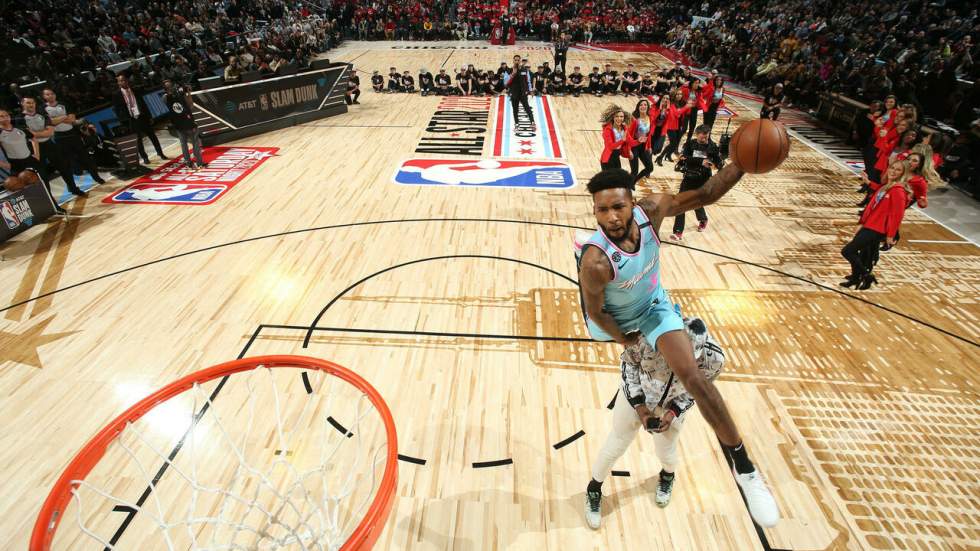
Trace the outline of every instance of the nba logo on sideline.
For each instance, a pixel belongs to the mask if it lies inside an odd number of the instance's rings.
[[[572,187],[576,183],[570,166],[560,162],[546,161],[522,161],[488,160],[473,161],[454,159],[415,159],[403,162],[394,176],[393,181],[398,184],[407,185],[434,185],[549,189],[564,189]]]
[[[21,223],[9,201],[5,201],[0,204],[0,212],[4,221],[9,229],[16,229]]]
[[[116,193],[110,197],[113,203],[150,204],[183,205],[204,205],[212,203],[228,190],[229,186],[221,184],[169,184],[142,183],[132,185]]]

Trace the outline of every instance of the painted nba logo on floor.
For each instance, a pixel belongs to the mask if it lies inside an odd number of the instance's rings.
[[[393,182],[403,185],[432,185],[554,189],[565,189],[574,186],[575,180],[571,168],[564,163],[547,161],[522,161],[490,160],[473,161],[454,159],[416,159],[405,161],[395,174]]]
[[[230,187],[223,184],[150,184],[144,183],[131,185],[112,196],[112,203],[146,203],[175,205],[194,204],[202,205],[212,203]]]

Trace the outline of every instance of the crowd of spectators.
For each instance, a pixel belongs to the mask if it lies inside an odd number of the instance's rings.
[[[329,12],[313,11],[302,3],[293,4],[279,0],[179,0],[174,2],[103,0],[84,2],[66,2],[47,0],[26,6],[8,2],[3,13],[4,27],[0,57],[0,81],[8,83],[0,93],[0,107],[17,110],[22,96],[21,85],[44,80],[57,91],[62,100],[79,110],[107,103],[116,89],[115,76],[121,65],[129,62],[130,79],[135,88],[159,88],[165,79],[190,85],[201,78],[221,74],[231,58],[235,58],[240,69],[272,73],[289,63],[304,64],[309,58],[334,46],[342,39],[341,25]],[[334,12],[343,17],[350,8],[339,8]]]
[[[965,130],[978,115],[973,111],[980,106],[980,84],[966,89],[956,79],[976,82],[980,72],[975,62],[980,25],[975,5],[967,2],[916,0],[894,4],[865,0],[796,0],[772,2],[706,0],[694,3],[677,0],[632,3],[621,0],[513,0],[508,13],[502,15],[499,1],[458,0],[452,5],[443,0],[404,1],[372,1],[349,11],[350,20],[340,19],[357,39],[437,39],[486,38],[504,16],[519,38],[552,41],[565,31],[577,42],[640,41],[673,45],[701,64],[732,75],[738,82],[767,90],[780,81],[795,105],[813,108],[822,92],[838,92],[866,102],[894,93],[902,102],[916,104],[925,115]]]
[[[813,107],[822,92],[841,93],[865,103],[894,93],[900,102],[914,104],[927,116],[966,129],[976,117],[980,87],[964,91],[957,83],[958,78],[975,82],[980,73],[974,59],[978,52],[973,37],[980,33],[980,24],[974,4],[915,1],[893,4],[863,0],[848,2],[833,0],[794,0],[786,2],[747,2],[720,8],[708,15],[714,21],[697,26],[677,24],[668,32],[669,38],[699,62],[732,75],[736,81],[766,89],[776,82],[784,82],[787,94],[797,103]]]
[[[234,72],[256,70],[272,74],[285,64],[300,63],[346,38],[407,40],[487,38],[503,16],[521,38],[551,41],[565,31],[577,42],[645,41],[672,45],[702,64],[733,76],[736,81],[765,90],[780,81],[793,104],[813,107],[822,92],[841,92],[864,102],[894,93],[902,103],[913,103],[925,115],[965,130],[977,116],[980,85],[964,89],[957,78],[975,82],[979,71],[974,61],[980,24],[974,3],[920,0],[894,4],[863,0],[794,0],[775,2],[705,0],[693,3],[680,0],[629,3],[622,0],[513,0],[504,15],[499,2],[488,0],[338,0],[321,5],[295,0],[179,0],[175,2],[100,0],[79,3],[45,0],[26,7],[13,2],[6,6],[0,81],[12,83],[2,104],[15,108],[19,97],[17,83],[46,80],[58,90],[65,101],[76,106],[103,103],[115,87],[111,64],[152,56],[133,70],[133,85],[158,85],[165,77],[182,83],[221,73],[234,57]]]

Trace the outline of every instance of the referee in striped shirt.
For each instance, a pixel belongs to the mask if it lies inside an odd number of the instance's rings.
[[[75,166],[87,170],[95,183],[101,184],[106,182],[100,175],[95,161],[84,146],[78,129],[75,125],[76,117],[62,104],[58,102],[56,94],[52,88],[45,88],[42,93],[44,104],[44,110],[54,127],[55,131],[54,138],[66,168],[72,174]]]
[[[86,192],[77,187],[70,165],[63,156],[59,146],[53,139],[55,128],[48,116],[37,111],[36,101],[31,97],[24,97],[21,102],[24,121],[33,138],[38,144],[41,164],[47,167],[46,173],[41,176],[50,181],[52,169],[59,172],[69,191],[76,196],[87,196]]]

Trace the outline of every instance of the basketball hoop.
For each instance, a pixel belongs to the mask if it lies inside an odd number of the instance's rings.
[[[392,506],[397,482],[397,440],[393,418],[381,395],[359,375],[332,362],[301,356],[278,355],[247,358],[217,365],[188,375],[154,392],[125,411],[96,434],[71,461],[50,492],[35,523],[29,549],[33,551],[99,546],[104,549],[304,549],[353,551],[370,549],[381,534]],[[61,522],[67,517],[74,517],[77,523]]]

